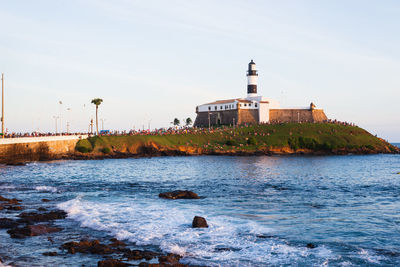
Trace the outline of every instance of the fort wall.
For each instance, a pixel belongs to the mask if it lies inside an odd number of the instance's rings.
[[[243,123],[252,124],[258,124],[259,120],[259,110],[257,109],[239,109],[239,114],[237,124],[245,124]]]
[[[0,139],[0,163],[16,163],[28,161],[40,161],[61,158],[74,152],[76,144],[81,138],[87,138],[87,136],[58,136],[53,137],[37,137],[15,138]]]
[[[327,120],[327,117],[322,109],[270,109],[269,113],[270,117],[270,123],[287,122],[322,122]]]
[[[238,122],[238,110],[236,109],[234,110],[228,110],[216,111],[210,112],[210,124],[213,125],[233,125],[233,123],[237,124]],[[209,113],[207,112],[198,112],[197,115],[194,125],[194,126],[199,127],[208,127],[209,123]]]

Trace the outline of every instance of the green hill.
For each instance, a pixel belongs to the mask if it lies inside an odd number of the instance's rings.
[[[163,155],[180,154],[291,154],[295,153],[310,154],[341,154],[354,153],[358,154],[381,153],[398,153],[399,149],[383,140],[372,135],[362,128],[347,125],[324,123],[289,123],[285,124],[240,126],[234,129],[230,127],[217,128],[210,132],[206,129],[190,129],[186,132],[152,135],[142,135],[106,136],[92,137],[78,142],[76,148],[80,155],[113,155],[126,156],[146,154],[159,154]]]

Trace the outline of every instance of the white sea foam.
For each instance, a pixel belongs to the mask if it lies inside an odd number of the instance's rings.
[[[0,190],[6,190],[15,189],[16,187],[12,185],[0,185]]]
[[[53,193],[57,192],[57,188],[50,186],[37,186],[36,185],[35,190],[43,192],[53,192]]]
[[[370,263],[379,264],[381,260],[385,259],[384,258],[383,256],[377,255],[371,251],[365,250],[366,249],[361,249],[358,253],[358,254],[362,260],[363,259],[369,262]]]
[[[158,201],[145,202],[131,201],[127,203],[105,203],[88,201],[78,197],[69,201],[61,203],[57,207],[66,211],[69,218],[80,222],[81,226],[107,232],[119,239],[132,241],[139,245],[156,245],[166,252],[172,252],[184,256],[183,262],[189,264],[226,265],[233,266],[276,265],[289,264],[303,259],[313,253],[316,257],[331,258],[331,253],[327,248],[311,250],[304,247],[292,246],[278,239],[257,238],[257,235],[274,232],[273,230],[256,223],[242,219],[205,212],[201,206],[191,204],[189,209],[188,205],[181,205],[173,201]],[[210,228],[194,229],[190,227],[191,221],[195,215],[206,217]]]

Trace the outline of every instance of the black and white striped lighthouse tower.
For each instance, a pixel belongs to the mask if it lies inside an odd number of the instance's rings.
[[[252,59],[251,61],[248,65],[248,69],[247,73],[248,81],[247,89],[248,97],[252,97],[257,96],[257,84],[258,74],[256,68],[256,64],[255,64]]]

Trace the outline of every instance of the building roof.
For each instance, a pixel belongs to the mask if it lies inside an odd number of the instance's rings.
[[[250,100],[249,100],[241,98],[237,98],[237,99],[219,100],[212,102],[204,104],[202,105],[216,105],[223,104],[232,103],[236,101],[242,103],[251,103],[254,101]]]
[[[252,59],[251,62],[248,64],[255,64]]]
[[[227,100],[219,100],[209,103],[203,104],[206,105],[219,104],[223,104],[235,102],[237,99],[229,99]]]

